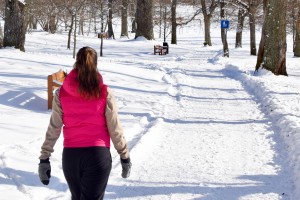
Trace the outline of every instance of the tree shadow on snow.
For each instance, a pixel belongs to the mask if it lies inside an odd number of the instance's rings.
[[[282,178],[283,174],[278,175],[252,175],[239,177],[236,179],[242,179],[249,180],[249,182],[243,183],[215,183],[211,182],[207,183],[192,183],[176,182],[172,183],[166,182],[160,183],[133,181],[129,181],[131,186],[119,185],[108,185],[106,191],[105,199],[128,198],[150,199],[155,199],[155,196],[159,195],[158,200],[163,196],[168,198],[172,196],[176,199],[176,195],[181,197],[185,195],[191,200],[237,200],[241,198],[250,195],[263,199],[268,194],[276,194],[283,199],[290,200],[291,197],[286,188],[282,188],[281,184],[278,185],[274,184]],[[156,186],[161,184],[169,186]]]
[[[61,192],[64,192],[68,190],[68,188],[67,184],[61,182],[57,177],[53,176],[51,176],[49,185],[45,186],[41,183],[39,179],[39,175],[36,173],[21,170],[11,169],[13,168],[2,167],[4,168],[0,168],[0,174],[4,174],[0,176],[0,185],[15,185],[20,192],[24,191],[24,186],[46,187],[53,190]]]
[[[1,59],[6,59],[13,62],[17,60],[18,61],[24,62],[25,65],[25,62],[27,66],[28,64],[26,63],[34,63],[41,64],[41,66],[50,67],[57,66],[66,67],[70,67],[70,66],[59,63],[59,64],[47,62],[41,61],[34,61],[30,59],[17,58],[13,58],[2,56],[0,56]],[[60,54],[62,53],[61,51]],[[59,62],[59,59],[58,60]]]
[[[44,99],[31,92],[18,90],[10,90],[12,91],[8,91],[5,93],[0,95],[0,104],[16,108],[34,111],[37,112],[42,112],[44,113],[47,109],[47,100]]]
[[[241,173],[241,175],[237,177],[235,182],[230,183],[222,182],[193,182],[191,183],[182,181],[180,182],[145,182],[141,180],[130,180],[130,178],[119,185],[114,185],[108,184],[106,191],[107,191],[105,198],[106,199],[128,198],[147,199],[161,199],[164,197],[167,199],[180,199],[175,197],[177,195],[181,197],[186,195],[191,200],[237,200],[242,198],[265,199],[276,198],[284,200],[292,200],[293,184],[291,178],[293,173],[287,163],[288,158],[285,146],[280,136],[274,127],[270,126],[268,129],[273,133],[266,137],[276,142],[270,144],[275,153],[272,159],[269,163],[265,163],[271,168],[274,168],[272,174],[257,174],[249,175]],[[267,124],[268,120],[267,119],[254,121],[253,120],[245,121],[202,121],[176,121],[168,119],[164,119],[165,122],[176,123],[219,123],[234,124],[257,123]],[[135,113],[134,116],[144,115],[141,113]],[[148,116],[151,120],[156,119],[149,116]],[[129,142],[130,147],[134,145]],[[137,143],[137,141],[132,141],[130,142]]]
[[[140,89],[134,88],[125,87],[121,86],[110,85],[109,87],[113,89],[128,91],[133,92],[142,93],[143,95],[147,94],[156,95],[165,95],[170,96],[176,98],[185,98],[199,101],[200,100],[210,100],[235,101],[235,100],[248,101],[252,99],[250,98],[238,98],[234,97],[230,98],[214,97],[209,97],[201,96],[195,97],[197,96],[181,95],[173,95],[169,93],[166,91],[153,91]],[[219,90],[218,88],[214,88],[210,90]],[[235,90],[230,91],[233,93],[237,91]]]

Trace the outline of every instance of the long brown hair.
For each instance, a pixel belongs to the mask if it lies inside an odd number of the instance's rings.
[[[77,52],[75,65],[74,66],[75,70],[79,73],[77,77],[79,82],[79,86],[78,90],[81,96],[87,99],[92,99],[101,97],[100,96],[100,84],[102,84],[102,79],[97,69],[97,53],[93,48],[89,47],[83,47]]]

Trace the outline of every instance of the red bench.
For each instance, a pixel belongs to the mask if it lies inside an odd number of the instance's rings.
[[[167,51],[167,49],[163,48],[163,46],[158,45],[154,45],[154,54],[155,56],[158,52],[159,55],[166,55]]]

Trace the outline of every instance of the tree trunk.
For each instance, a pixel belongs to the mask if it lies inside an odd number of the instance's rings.
[[[101,17],[101,24],[100,31],[101,29],[101,34],[103,34],[104,30],[104,10],[103,12],[104,8],[103,10],[104,4],[103,6],[104,2],[102,0],[101,3],[100,7]],[[101,41],[100,42],[100,57],[103,57],[103,37],[100,37]]]
[[[261,34],[261,38],[259,46],[259,48],[257,56],[257,62],[255,67],[255,71],[258,71],[261,66],[263,62],[264,53],[265,43],[265,36],[266,22],[267,6],[267,4],[269,0],[264,0],[263,3],[263,22]]]
[[[148,40],[152,40],[154,39],[153,26],[153,0],[137,0],[137,9],[136,16],[137,28],[135,38],[142,36],[146,38]]]
[[[245,10],[241,8],[240,8],[238,12],[238,22],[237,26],[236,37],[235,48],[242,48],[242,36],[244,24],[245,14]]]
[[[3,33],[1,23],[0,24],[0,48],[4,47],[3,46]]]
[[[264,63],[263,67],[268,70],[273,72],[276,75],[287,75],[286,66],[286,47],[287,49],[286,40],[286,8],[287,4],[286,0],[268,0],[267,8],[266,21],[266,27],[265,32],[266,36],[265,40],[264,59]]]
[[[128,0],[122,0],[122,8],[121,13],[122,17],[121,21],[122,19],[121,24],[121,37],[127,37],[128,39],[128,22],[127,18],[128,8]]]
[[[108,0],[108,11],[109,9],[108,14],[108,37],[111,38],[115,39],[113,30],[112,21],[112,1],[114,0]]]
[[[76,40],[77,42],[76,38],[77,24],[77,11],[75,12],[74,23],[75,21],[74,26],[74,34],[73,38],[74,42],[73,47],[73,58],[75,58],[76,50]]]
[[[164,12],[163,21],[163,34],[164,42],[166,42],[166,38],[167,26],[167,8],[166,1],[164,1],[164,10],[163,14]],[[176,16],[176,13],[175,14]]]
[[[294,56],[296,57],[300,57],[300,9],[299,7],[297,18],[295,21],[296,21],[295,24],[295,34],[294,49]]]
[[[256,28],[255,19],[256,7],[250,5],[249,10],[249,18],[250,34],[250,54],[252,55],[256,55],[256,34],[255,30]]]
[[[172,25],[171,30],[172,28],[171,40],[171,44],[177,44],[177,29],[176,14],[177,0],[173,0],[172,2],[171,13],[171,21]]]
[[[66,32],[68,29],[68,21],[65,17],[64,22],[64,26]]]
[[[204,32],[205,30],[205,36],[204,45],[212,46],[210,31],[211,21],[210,23],[211,17],[212,16],[204,16],[204,23],[205,27]]]
[[[136,26],[136,21],[135,17],[132,21],[132,28],[131,33],[136,33],[137,25]]]
[[[159,1],[159,23],[158,21],[159,25],[159,38],[163,37],[162,36],[163,20],[164,19],[163,16],[163,6],[162,1]]]
[[[83,8],[80,13],[80,16],[78,26],[78,35],[84,35],[84,13]]]
[[[70,28],[68,34],[68,38],[67,49],[70,49],[71,37],[73,29],[74,19],[74,15],[72,15],[71,18],[71,23]]]
[[[229,51],[227,39],[227,29],[223,28],[221,28],[221,35],[223,46],[223,56],[225,57],[229,57]],[[225,9],[224,11],[226,3],[224,1],[220,1],[220,13],[221,19],[224,19],[225,17]]]
[[[36,18],[32,15],[29,15],[28,24],[29,28],[32,29],[36,30],[37,28],[37,22]]]
[[[32,28],[35,30],[37,30],[37,20],[34,16],[32,22]]]
[[[97,17],[95,12],[93,20],[94,22],[94,32],[97,36]]]
[[[44,31],[48,32],[49,30],[49,22],[47,21],[41,25],[43,30]]]
[[[29,15],[28,18],[28,28],[29,30],[33,29],[33,15]]]
[[[201,0],[202,11],[204,18],[205,32],[204,45],[212,46],[210,31],[211,22],[212,14],[217,6],[217,3],[213,0],[211,0],[211,4],[209,8],[206,7],[206,2],[205,0]]]
[[[300,6],[299,8],[297,1],[298,3],[298,0],[294,0],[291,2],[292,6],[292,17],[293,23],[292,21],[293,26],[292,24],[293,41],[293,51],[295,56],[296,39],[296,35],[297,23],[299,18],[299,14],[300,10],[299,10]],[[295,12],[297,12],[298,10],[298,13]]]
[[[55,33],[57,29],[56,24],[56,16],[50,16],[49,25],[49,29],[50,33],[54,34]]]
[[[6,47],[10,47],[14,46],[15,48],[25,52],[25,38],[26,30],[25,9],[25,5],[17,0],[6,0],[5,13],[4,37],[3,42],[3,46]]]

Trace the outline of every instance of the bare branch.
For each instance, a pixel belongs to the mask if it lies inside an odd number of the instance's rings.
[[[176,23],[176,26],[181,26],[186,25],[190,22],[195,19],[195,17],[201,13],[201,9],[198,9],[192,17],[188,20],[184,22],[180,23]]]

